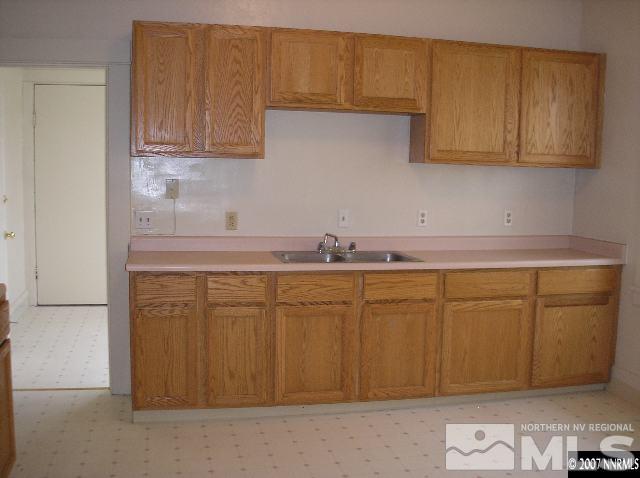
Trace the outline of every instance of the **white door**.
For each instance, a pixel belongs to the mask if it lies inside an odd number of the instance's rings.
[[[35,200],[37,293],[38,305],[78,304],[106,304],[106,191],[105,138],[106,134],[105,87],[84,85],[35,85]]]

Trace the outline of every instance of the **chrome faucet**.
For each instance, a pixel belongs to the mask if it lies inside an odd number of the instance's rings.
[[[334,234],[326,233],[322,242],[319,243],[317,249],[319,253],[327,253],[342,254],[348,252],[356,252],[356,242],[351,242],[348,249],[340,246],[340,242],[338,237]],[[330,247],[328,243],[329,239],[333,239],[333,245]]]

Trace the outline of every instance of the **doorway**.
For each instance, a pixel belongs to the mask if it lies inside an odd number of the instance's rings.
[[[29,305],[22,314],[12,315],[13,369],[14,388],[20,390],[105,388],[109,386],[108,355],[106,211],[106,70],[98,68],[47,68],[7,67],[0,70],[12,70],[11,81],[19,76],[20,88],[12,88],[13,94],[20,95],[21,111],[0,109],[0,117],[5,116],[5,124],[21,125],[21,135],[15,135],[13,142],[20,141],[20,174],[5,174],[5,184],[20,185],[21,201],[10,197],[15,217],[18,210],[15,205],[21,202],[21,221],[12,246],[21,245],[25,253],[20,260]],[[8,155],[0,156],[0,166],[16,160],[18,151],[14,149],[13,160]],[[9,274],[7,288],[17,287]]]

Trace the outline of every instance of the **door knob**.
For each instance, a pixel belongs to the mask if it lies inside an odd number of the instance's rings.
[[[14,239],[16,237],[16,233],[12,231],[9,232],[5,231],[4,235],[5,239]]]

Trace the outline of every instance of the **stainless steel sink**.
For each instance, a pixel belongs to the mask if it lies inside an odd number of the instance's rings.
[[[281,251],[272,253],[282,262],[287,263],[324,263],[345,262],[345,259],[341,255],[330,253],[322,253],[311,251]]]
[[[276,258],[285,263],[377,263],[384,262],[388,263],[395,262],[422,262],[421,260],[411,256],[397,252],[391,251],[365,251],[332,253],[323,253],[312,251],[277,251],[273,253]]]

